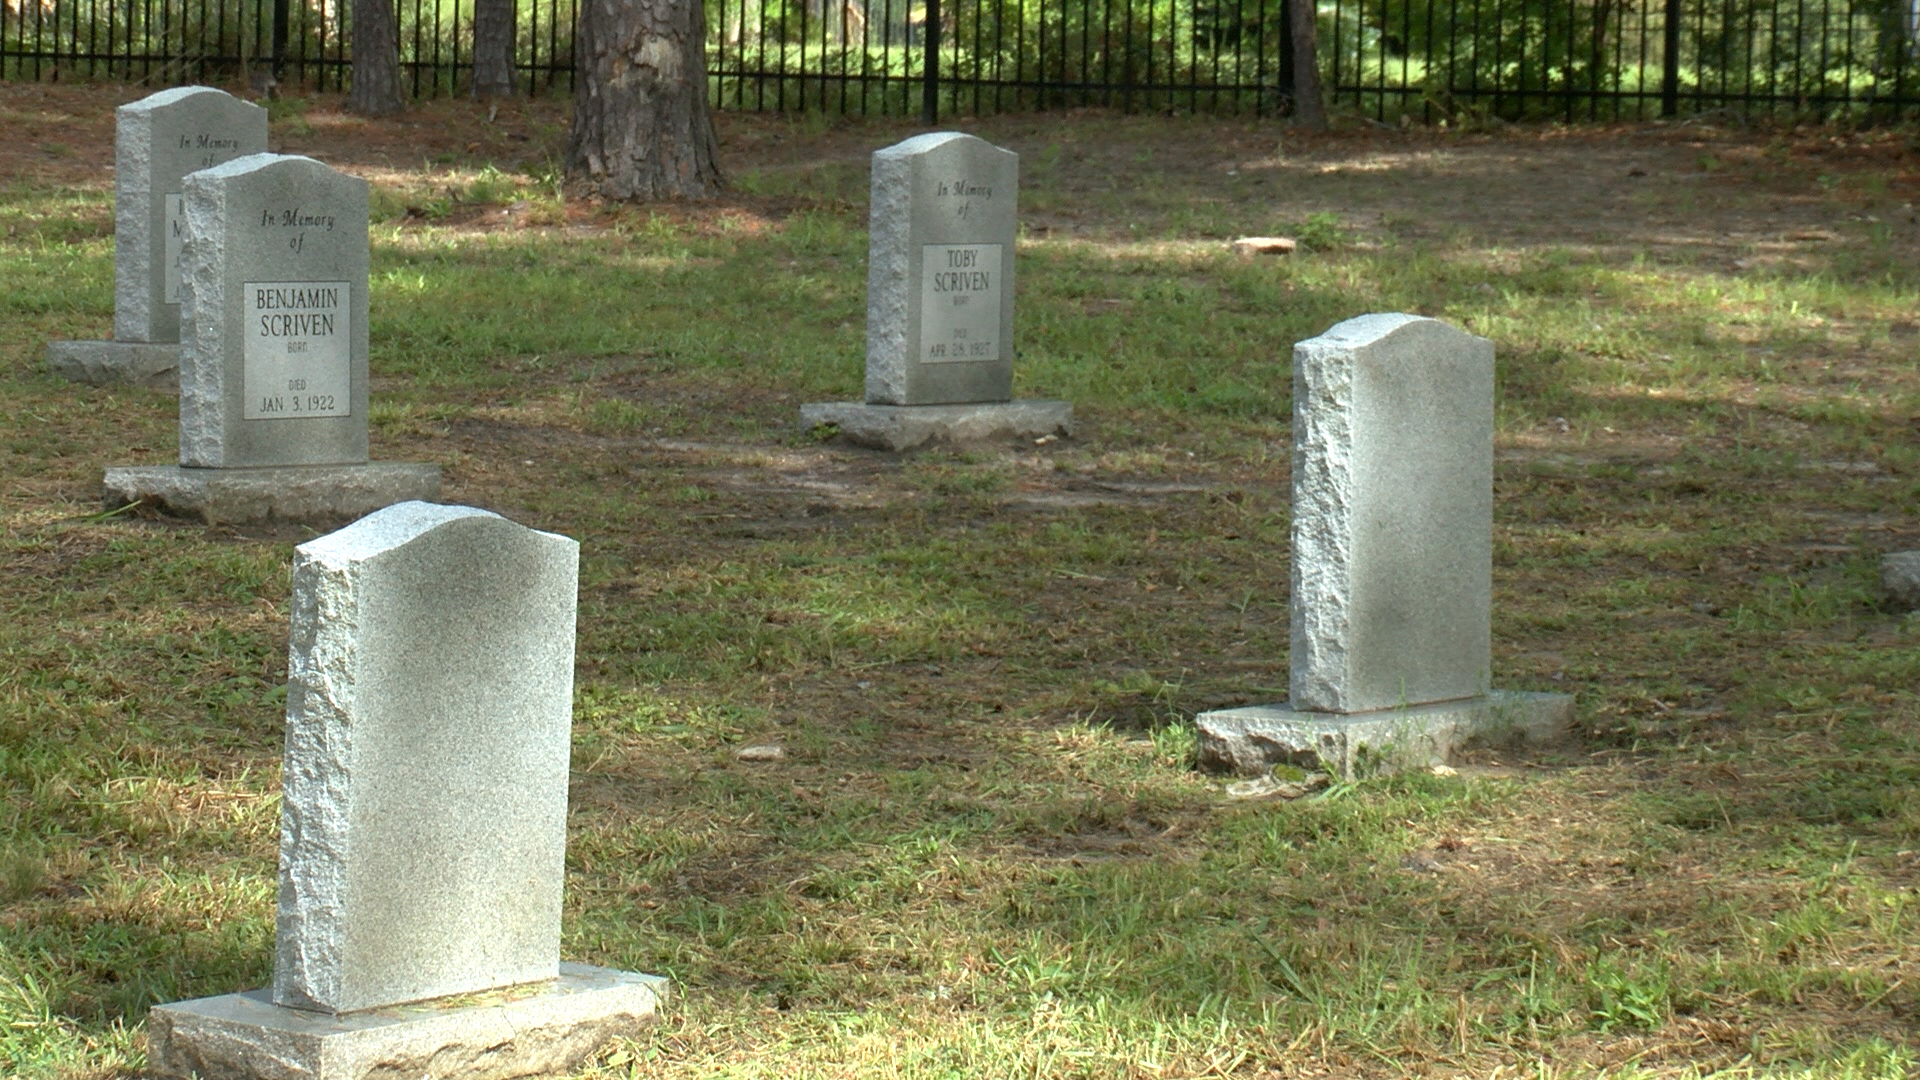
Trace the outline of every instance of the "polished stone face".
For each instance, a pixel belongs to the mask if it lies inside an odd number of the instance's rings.
[[[183,290],[186,319],[181,368],[181,465],[205,468],[356,464],[368,461],[368,190],[366,182],[304,157],[258,154],[194,173],[184,182],[189,241]]]
[[[183,209],[183,179],[189,173],[267,150],[267,112],[263,108],[208,87],[184,87],[162,91],[116,109],[115,216],[115,339],[124,342],[176,343],[181,337],[181,274],[186,225]]]
[[[1369,315],[1344,322],[1295,348],[1290,703],[1294,709],[1348,713],[1453,700],[1485,694],[1489,684],[1494,353],[1491,343],[1432,319],[1403,315]]]
[[[579,545],[470,508],[411,502],[392,506],[298,548],[294,571],[274,1003],[338,1014],[549,979],[558,972]]]
[[[916,136],[872,155],[869,237],[866,399],[870,405],[919,405],[1003,402],[1011,400],[1018,156],[972,136],[949,132]]]

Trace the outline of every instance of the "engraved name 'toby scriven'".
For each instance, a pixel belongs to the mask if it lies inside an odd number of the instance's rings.
[[[978,248],[960,248],[945,252],[947,269],[937,271],[931,275],[931,285],[934,293],[956,293],[985,291],[992,288],[991,272],[972,268],[979,265],[981,252]]]

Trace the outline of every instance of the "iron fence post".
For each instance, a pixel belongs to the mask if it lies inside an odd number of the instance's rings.
[[[271,71],[273,78],[277,81],[285,79],[285,56],[289,17],[289,0],[273,0],[271,42]]]
[[[1663,44],[1661,102],[1662,116],[1670,118],[1678,114],[1680,36],[1682,13],[1680,0],[1665,0],[1665,14],[1663,30]]]
[[[928,126],[936,125],[938,116],[937,88],[939,69],[940,23],[940,0],[927,0],[925,26],[923,37],[925,52],[923,63],[922,123]]]

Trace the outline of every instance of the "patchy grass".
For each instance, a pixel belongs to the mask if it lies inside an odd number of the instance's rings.
[[[1075,401],[1078,439],[887,457],[820,444],[793,429],[799,403],[857,394],[863,330],[865,156],[909,128],[723,116],[734,197],[694,207],[608,207],[572,200],[553,177],[564,107],[510,105],[495,124],[456,101],[376,124],[316,101],[277,105],[275,147],[333,160],[375,182],[373,309],[376,456],[441,462],[448,494],[584,544],[565,954],[673,977],[678,996],[660,1025],[606,1052],[587,1077],[1756,1076],[1890,1080],[1918,1067],[1920,624],[1879,606],[1877,555],[1920,545],[1914,156],[1907,133],[1724,133],[1697,126],[1476,136],[1353,132],[1310,140],[1262,123],[1071,114],[970,125],[1021,154],[1020,392]],[[38,368],[47,338],[104,336],[111,323],[111,216],[102,149],[116,89],[0,86],[0,111],[23,135],[0,159],[0,573],[0,1072],[32,1078],[137,1074],[151,1003],[258,986],[269,978],[288,564],[300,530],[203,528],[98,511],[101,468],[171,458],[175,403],[163,394],[57,384]],[[1285,693],[1289,345],[1355,313],[1401,309],[1441,316],[1497,341],[1495,682],[1578,694],[1578,740],[1551,752],[1344,786],[1295,803],[1237,803],[1191,768],[1193,712]],[[1227,238],[1292,233],[1307,250],[1285,260],[1237,260]],[[745,764],[738,749],[773,741],[785,760]]]

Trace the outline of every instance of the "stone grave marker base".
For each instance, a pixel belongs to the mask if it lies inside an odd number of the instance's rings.
[[[858,445],[892,451],[911,449],[932,442],[965,443],[1021,437],[1070,436],[1073,432],[1072,406],[1068,401],[1026,400],[986,403],[942,405],[890,405],[849,402],[803,404],[800,411],[801,431],[811,432],[824,426],[837,429],[838,436]]]
[[[667,993],[665,978],[563,962],[556,982],[517,999],[510,990],[336,1016],[272,1005],[267,989],[155,1006],[148,1018],[149,1070],[158,1077],[207,1080],[362,1080],[369,1077],[459,1077],[463,1080],[495,1080],[571,1070],[616,1035],[631,1035],[655,1016]]]
[[[1324,772],[1346,779],[1371,772],[1421,768],[1446,763],[1456,750],[1472,742],[1496,745],[1512,741],[1547,742],[1563,735],[1571,722],[1573,701],[1571,695],[1496,690],[1483,697],[1350,714],[1298,711],[1283,705],[1253,706],[1207,712],[1196,717],[1199,765],[1205,769],[1254,775],[1281,763]]]
[[[46,348],[46,366],[50,373],[70,381],[94,385],[129,384],[148,388],[177,391],[182,347],[176,343],[156,343],[110,340],[98,341],[51,341]]]
[[[125,466],[106,469],[104,481],[104,505],[115,510],[137,501],[170,515],[214,523],[239,524],[272,520],[323,524],[356,518],[393,504],[410,500],[434,501],[439,497],[440,471],[437,464],[374,462],[361,464],[284,466],[215,469],[172,466]]]

